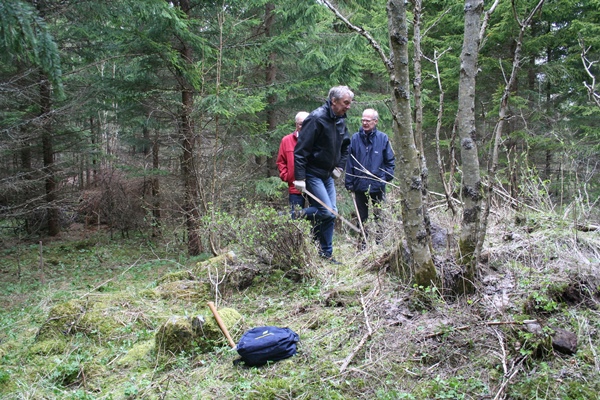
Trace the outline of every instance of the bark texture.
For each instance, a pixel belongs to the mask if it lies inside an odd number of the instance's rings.
[[[430,237],[427,232],[424,216],[424,207],[422,193],[423,187],[422,174],[419,155],[413,135],[410,101],[408,50],[408,35],[406,13],[406,5],[404,0],[389,0],[388,5],[388,24],[392,54],[391,58],[390,83],[393,90],[392,112],[393,116],[394,144],[396,155],[397,174],[402,192],[402,215],[404,228],[411,257],[407,266],[403,261],[403,251],[401,243],[391,261],[404,272],[408,273],[417,285],[428,286],[436,283],[437,276],[430,249]],[[405,265],[409,268],[400,268]]]
[[[180,132],[183,152],[182,159],[182,177],[185,193],[183,208],[188,235],[188,253],[192,256],[199,255],[202,251],[201,243],[198,232],[200,215],[197,205],[198,193],[198,185],[194,154],[196,145],[196,136],[195,134],[192,113],[194,101],[193,92],[193,88],[180,73],[179,78],[181,88],[182,99],[180,121]],[[193,64],[193,56],[191,47],[182,41],[179,50],[180,56],[185,64]],[[189,16],[190,12],[190,2],[186,0],[182,0],[177,3],[183,13]]]
[[[473,260],[479,234],[482,200],[483,196],[476,138],[475,109],[475,86],[478,67],[479,33],[481,26],[481,17],[483,10],[483,0],[465,0],[464,40],[461,55],[461,61],[459,87],[459,101],[457,119],[457,129],[460,140],[460,151],[463,171],[461,193],[464,204],[459,245],[458,259],[461,264],[466,267],[464,278],[467,285],[471,287],[464,287],[467,292],[471,290],[475,269]]]
[[[51,119],[50,115],[52,110],[51,91],[50,83],[47,77],[43,75],[40,81],[40,96],[42,132],[42,148],[45,179],[45,197],[47,212],[48,232],[49,236],[56,236],[60,233],[59,212],[56,203],[56,193],[57,185],[54,161],[54,156],[53,135]]]

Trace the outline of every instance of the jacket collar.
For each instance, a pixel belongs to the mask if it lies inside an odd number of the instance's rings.
[[[370,143],[373,141],[373,137],[374,137],[377,130],[375,127],[371,132],[368,133],[363,130],[365,129],[361,127],[359,130],[359,134],[361,139],[362,139],[365,144]]]

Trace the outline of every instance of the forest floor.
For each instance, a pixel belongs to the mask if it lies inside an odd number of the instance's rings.
[[[509,209],[493,212],[475,293],[457,298],[444,296],[434,288],[416,288],[402,282],[381,259],[393,243],[394,235],[387,234],[380,245],[370,241],[368,250],[357,251],[355,236],[337,227],[334,256],[341,262],[340,266],[311,257],[303,279],[290,279],[290,274],[272,268],[262,269],[240,253],[227,267],[254,271],[252,279],[244,284],[228,285],[217,269],[203,277],[210,287],[194,284],[195,273],[206,257],[186,257],[183,244],[172,238],[154,242],[146,238],[110,238],[105,230],[87,230],[75,225],[59,239],[25,242],[3,235],[0,242],[0,399],[514,399],[593,399],[600,393],[600,232],[575,230],[573,222],[553,213],[531,213],[524,217]],[[222,337],[207,351],[187,351],[160,358],[154,344],[158,328],[172,316],[211,315],[206,301],[215,301],[220,309],[236,309],[243,319],[230,330],[235,342],[250,327],[272,325],[289,327],[301,336],[296,356],[257,369],[232,364],[237,355]],[[444,214],[433,214],[433,218],[451,240],[435,254],[439,265],[451,265],[458,222]],[[576,341],[573,353],[555,346],[556,332],[571,333]],[[63,318],[59,336],[47,336],[47,327],[57,319]],[[57,316],[67,305],[75,311],[71,319]],[[168,282],[178,284],[179,291],[164,292]],[[394,226],[387,226],[386,233],[395,232]]]

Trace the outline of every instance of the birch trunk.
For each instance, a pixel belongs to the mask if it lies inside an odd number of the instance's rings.
[[[482,200],[483,196],[476,138],[475,111],[475,88],[478,65],[479,37],[483,7],[483,0],[465,0],[464,38],[461,59],[457,121],[457,129],[460,140],[460,151],[462,163],[462,183],[461,192],[464,205],[459,243],[458,261],[467,268],[464,275],[465,292],[470,292],[473,288],[472,284],[475,273],[474,255],[477,244],[480,225]]]
[[[397,157],[397,173],[402,193],[402,214],[404,229],[411,255],[409,268],[398,268],[408,273],[417,285],[428,286],[436,283],[437,276],[430,249],[430,238],[426,229],[422,191],[424,191],[419,153],[414,141],[410,103],[407,23],[406,14],[406,5],[404,0],[388,0],[388,24],[392,54],[390,74],[390,82],[393,92],[392,111],[393,115],[394,145]],[[397,266],[403,266],[402,255],[402,245],[400,245],[391,261]]]

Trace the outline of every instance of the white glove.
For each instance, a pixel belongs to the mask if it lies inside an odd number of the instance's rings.
[[[341,176],[343,171],[342,168],[338,167],[337,167],[332,171],[332,175],[334,179],[338,179]]]
[[[293,183],[295,188],[299,191],[303,193],[306,189],[306,184],[305,180],[295,180]]]

